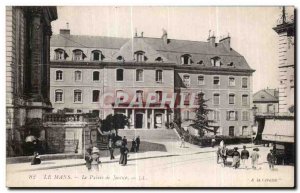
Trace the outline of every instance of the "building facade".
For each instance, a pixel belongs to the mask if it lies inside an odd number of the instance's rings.
[[[294,41],[295,31],[294,14],[288,18],[284,7],[283,6],[282,15],[277,26],[272,29],[278,34],[278,42],[279,64],[278,66],[279,70],[279,112],[284,113],[293,111],[294,107],[294,102],[295,98],[294,91],[294,84],[295,76],[294,78],[295,66],[295,56]]]
[[[252,70],[247,63],[244,57],[230,47],[230,37],[223,38],[217,44],[214,37],[210,37],[206,42],[169,39],[165,30],[161,38],[153,38],[135,35],[132,39],[92,36],[81,36],[71,35],[69,29],[63,29],[51,39],[51,86],[50,93],[53,106],[56,111],[62,110],[79,113],[96,112],[103,120],[108,114],[121,113],[129,117],[130,124],[129,128],[144,129],[154,129],[165,128],[175,119],[179,119],[184,124],[188,124],[194,118],[197,98],[199,93],[203,93],[209,107],[212,111],[209,118],[215,120],[214,127],[217,135],[247,136],[251,134],[252,114],[251,110],[252,104]]]
[[[6,9],[6,109],[7,153],[8,156],[22,154],[20,145],[28,131],[26,125],[31,119],[42,118],[44,112],[51,110],[50,95],[50,38],[52,34],[50,22],[57,19],[57,12],[56,7],[25,7],[7,6]]]
[[[267,88],[268,89],[263,89],[257,92],[253,95],[253,103],[255,110],[256,108],[256,113],[263,114],[277,114],[279,111],[279,91],[275,89],[271,89]]]

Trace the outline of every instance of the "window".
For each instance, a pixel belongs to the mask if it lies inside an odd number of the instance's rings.
[[[229,104],[234,104],[235,102],[235,94],[229,94]]]
[[[216,67],[220,67],[221,66],[221,62],[219,57],[213,57],[215,58],[211,58],[211,62],[212,66]]]
[[[137,51],[139,52],[135,52],[134,57],[135,55],[135,60],[138,62],[144,62],[145,60],[145,52],[141,51]]]
[[[203,92],[199,92],[198,94],[197,92],[197,101],[200,100],[205,99],[205,94]]]
[[[92,95],[92,102],[99,102],[100,95],[100,91],[98,90],[93,90]]]
[[[124,99],[124,94],[123,90],[118,90],[117,89],[116,94],[117,99],[122,100]]]
[[[205,84],[204,80],[204,76],[202,75],[200,76],[198,76],[198,85],[204,85]]]
[[[161,102],[162,98],[162,91],[157,91],[155,92],[156,94],[156,98],[157,102]]]
[[[200,60],[197,64],[203,65],[203,60]]]
[[[102,52],[98,50],[94,50],[93,52],[92,50],[92,60],[95,61],[101,61],[102,59]]]
[[[249,112],[247,111],[243,111],[242,114],[242,120],[244,121],[248,121],[249,119]]]
[[[156,82],[161,83],[162,81],[162,70],[156,70],[156,75],[155,76]]]
[[[242,88],[248,88],[248,79],[246,78],[242,78]]]
[[[213,111],[213,118],[215,121],[219,121],[220,119],[220,112],[218,111]]]
[[[235,86],[235,78],[233,77],[229,77],[229,86]]]
[[[191,56],[187,54],[186,54],[182,56],[181,57],[181,64],[191,65],[189,64],[191,64]]]
[[[234,134],[234,126],[229,126],[229,136],[232,136],[233,138]]]
[[[235,63],[232,62],[228,63],[228,66],[232,66],[231,67],[235,65],[233,64]]]
[[[137,69],[136,72],[136,81],[143,81],[143,70],[141,69]]]
[[[248,126],[242,126],[242,135],[244,136],[248,136],[249,135]]]
[[[119,61],[124,61],[124,58],[122,56],[118,56],[116,59]]]
[[[63,102],[63,91],[61,90],[56,90],[55,93],[55,102]]]
[[[81,71],[75,71],[75,81],[81,81],[82,80]]]
[[[238,111],[227,111],[227,120],[231,121],[235,121],[238,120]]]
[[[242,105],[244,106],[248,105],[248,95],[242,95]]]
[[[220,85],[220,78],[218,76],[214,76],[216,77],[213,77],[213,84],[216,85]]]
[[[74,100],[75,104],[77,102],[82,102],[82,91],[80,90],[75,90],[74,93]]]
[[[63,49],[56,49],[55,52],[55,60],[65,60],[67,56],[67,55]]]
[[[215,105],[219,105],[220,103],[220,94],[219,93],[215,93],[213,96],[213,104]]]
[[[184,110],[183,117],[184,115],[184,120],[189,120],[189,111],[187,109],[185,112]]]
[[[268,104],[267,107],[267,112],[270,113],[274,113],[275,111],[275,106],[272,104]]]
[[[56,80],[58,81],[62,81],[63,79],[63,71],[59,70],[57,70],[56,73]]]
[[[136,93],[136,102],[142,102],[143,100],[143,91],[141,90],[137,90]]]
[[[183,78],[183,82],[186,87],[189,87],[190,85],[190,76],[188,75],[184,75]]]
[[[116,72],[116,81],[123,81],[124,80],[123,77],[124,79],[123,74],[124,70],[122,69],[117,69]]]
[[[92,110],[92,114],[97,117],[99,117],[100,113],[100,111],[98,110]]]
[[[85,56],[82,50],[77,49],[73,51],[73,60],[78,61],[82,60],[86,57]]]
[[[161,62],[163,62],[163,61],[162,57],[158,57],[154,60],[156,61]]]
[[[98,71],[94,71],[93,74],[93,81],[100,81],[100,72]]]

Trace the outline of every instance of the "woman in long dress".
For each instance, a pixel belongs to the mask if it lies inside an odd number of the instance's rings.
[[[127,156],[129,151],[128,148],[127,148],[125,143],[123,143],[120,149],[120,155],[121,153],[119,163],[120,164],[123,166],[125,166],[127,163]]]

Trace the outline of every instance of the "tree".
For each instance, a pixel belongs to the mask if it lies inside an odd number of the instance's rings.
[[[118,129],[123,129],[126,125],[130,125],[129,124],[128,118],[125,115],[121,114],[113,114],[115,115],[110,114],[103,120],[101,120],[101,130],[103,131],[107,131],[116,130],[116,133]]]
[[[199,133],[200,137],[203,137],[205,133],[205,131],[214,132],[212,133],[216,134],[216,129],[209,125],[215,121],[208,119],[208,113],[212,110],[208,109],[206,102],[209,100],[205,100],[203,96],[205,95],[202,93],[201,92],[198,96],[197,101],[199,106],[198,107],[195,112],[196,114],[196,116],[194,120],[193,121],[192,119],[193,123],[189,125],[198,130],[198,135]]]

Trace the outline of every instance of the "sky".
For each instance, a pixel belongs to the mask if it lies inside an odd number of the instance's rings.
[[[161,37],[163,28],[168,31],[168,38],[199,41],[206,41],[209,34],[209,30],[216,36],[217,41],[223,36],[231,35],[231,47],[243,55],[252,69],[256,70],[253,75],[253,93],[265,88],[278,88],[278,35],[272,28],[276,26],[281,14],[281,7],[199,7],[195,6],[191,7],[184,6],[178,7],[153,7],[100,7],[94,6],[86,7],[80,6],[76,7],[68,6],[66,7],[58,7],[58,19],[52,23],[53,34],[59,34],[59,29],[66,28],[67,21],[72,35],[88,35],[103,36],[124,37],[129,38],[133,36],[136,29],[139,35],[143,31],[145,37]],[[287,9],[288,14],[292,15],[291,7]]]

